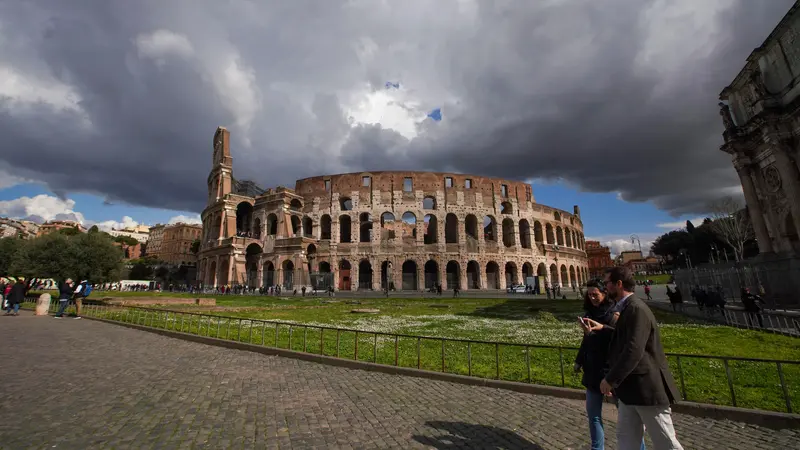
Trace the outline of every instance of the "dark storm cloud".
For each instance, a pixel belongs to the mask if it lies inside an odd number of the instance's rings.
[[[542,2],[404,1],[389,7],[372,1],[283,2],[142,1],[57,2],[32,0],[0,3],[0,76],[13,81],[0,84],[0,166],[18,178],[46,181],[55,193],[82,191],[102,194],[110,201],[199,212],[203,207],[213,129],[224,124],[232,131],[235,175],[269,186],[292,185],[295,179],[324,172],[395,169],[453,170],[522,179],[563,178],[589,191],[618,192],[629,201],[649,201],[674,214],[700,212],[711,198],[731,192],[739,183],[727,157],[719,151],[721,126],[716,106],[717,93],[732,80],[752,48],[758,46],[792,4],[791,0],[763,2],[613,0],[594,6],[582,1]],[[411,139],[377,125],[350,126],[346,111],[358,90],[381,89],[386,80],[397,80],[428,107],[442,107],[443,121],[421,123],[418,137]]]

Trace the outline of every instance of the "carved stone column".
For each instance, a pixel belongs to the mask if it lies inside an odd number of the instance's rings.
[[[765,140],[772,146],[775,159],[775,165],[780,174],[781,180],[781,187],[786,195],[794,223],[796,229],[800,230],[800,181],[797,166],[790,157],[789,153],[790,149],[785,143],[773,136],[769,136]]]
[[[760,253],[769,253],[773,252],[772,242],[764,218],[764,212],[761,207],[753,180],[752,167],[747,160],[738,158],[734,161],[734,165],[740,178],[746,202],[755,233]]]

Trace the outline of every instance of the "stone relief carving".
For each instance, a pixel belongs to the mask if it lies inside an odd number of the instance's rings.
[[[756,99],[763,99],[771,94],[768,92],[764,83],[763,76],[760,70],[755,70],[752,74],[750,80],[750,84],[753,94]]]
[[[773,166],[769,166],[763,170],[763,176],[766,187],[769,192],[774,193],[779,191],[781,187],[781,178],[778,169]]]
[[[720,114],[722,117],[723,121],[726,131],[732,130],[736,128],[731,112],[730,108],[727,104],[720,102],[719,104],[720,110]]]

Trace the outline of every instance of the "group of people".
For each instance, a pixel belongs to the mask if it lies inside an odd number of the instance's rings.
[[[69,305],[70,301],[74,302],[76,312],[75,319],[81,319],[82,301],[92,293],[93,286],[86,280],[76,284],[70,277],[58,285],[59,291],[59,306],[54,318],[59,319],[63,317]]]
[[[24,278],[19,278],[15,281],[4,279],[0,282],[0,295],[2,299],[2,309],[7,312],[3,315],[10,316],[18,316],[20,306],[23,302],[30,285],[25,282]]]
[[[609,270],[602,281],[590,281],[587,285],[584,303],[585,314],[578,319],[584,335],[574,366],[576,372],[583,371],[582,383],[586,388],[586,403],[592,450],[603,450],[605,441],[602,414],[604,399],[609,397],[614,399],[618,407],[617,448],[621,450],[637,450],[645,448],[643,437],[646,430],[656,450],[681,450],[671,419],[671,405],[680,400],[680,394],[670,370],[660,339],[660,334],[654,315],[645,302],[634,294],[636,283],[630,270],[623,267],[616,267]]]

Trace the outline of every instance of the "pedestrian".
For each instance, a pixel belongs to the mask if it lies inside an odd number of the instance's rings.
[[[55,318],[61,319],[68,306],[69,302],[73,295],[73,281],[71,278],[67,278],[65,281],[59,284],[59,306]]]
[[[750,323],[753,324],[753,316],[757,319],[760,328],[764,328],[763,319],[761,312],[762,309],[759,303],[764,304],[763,300],[760,296],[754,295],[751,293],[749,288],[743,287],[740,294],[746,315],[746,323],[748,318]]]
[[[648,306],[634,294],[636,283],[630,270],[624,267],[615,267],[608,271],[605,278],[605,285],[609,296],[618,302],[617,309],[620,314],[612,334],[609,350],[609,370],[600,384],[601,392],[607,395],[614,394],[618,400],[617,445],[618,450],[635,450],[640,448],[645,428],[653,443],[656,450],[683,450],[676,436],[671,415],[671,405],[679,401],[680,395],[669,367],[660,339],[660,335],[654,315]],[[595,325],[590,323],[590,329],[594,331]]]
[[[24,301],[26,290],[26,284],[22,278],[18,278],[15,284],[11,288],[7,296],[7,307],[5,315],[10,316],[10,315],[17,316],[19,315],[19,310],[20,304]]]
[[[645,296],[646,294],[647,300],[653,301],[651,294],[651,288],[650,286],[646,284],[644,288]]]
[[[3,279],[0,279],[0,309],[1,309],[5,310],[7,305],[6,302],[6,295],[5,290],[7,285],[7,281],[5,278],[1,278]]]
[[[608,348],[615,323],[619,314],[615,310],[615,302],[607,296],[605,287],[602,282],[594,280],[587,283],[587,288],[584,300],[584,308],[585,314],[579,321],[584,332],[584,336],[577,355],[574,366],[575,371],[583,371],[581,383],[586,387],[586,410],[588,418],[591,443],[591,450],[604,450],[604,427],[602,417],[602,412],[604,397],[600,389],[600,384],[608,368]],[[591,332],[585,318],[604,325],[602,329]],[[646,448],[642,439],[641,450]]]

